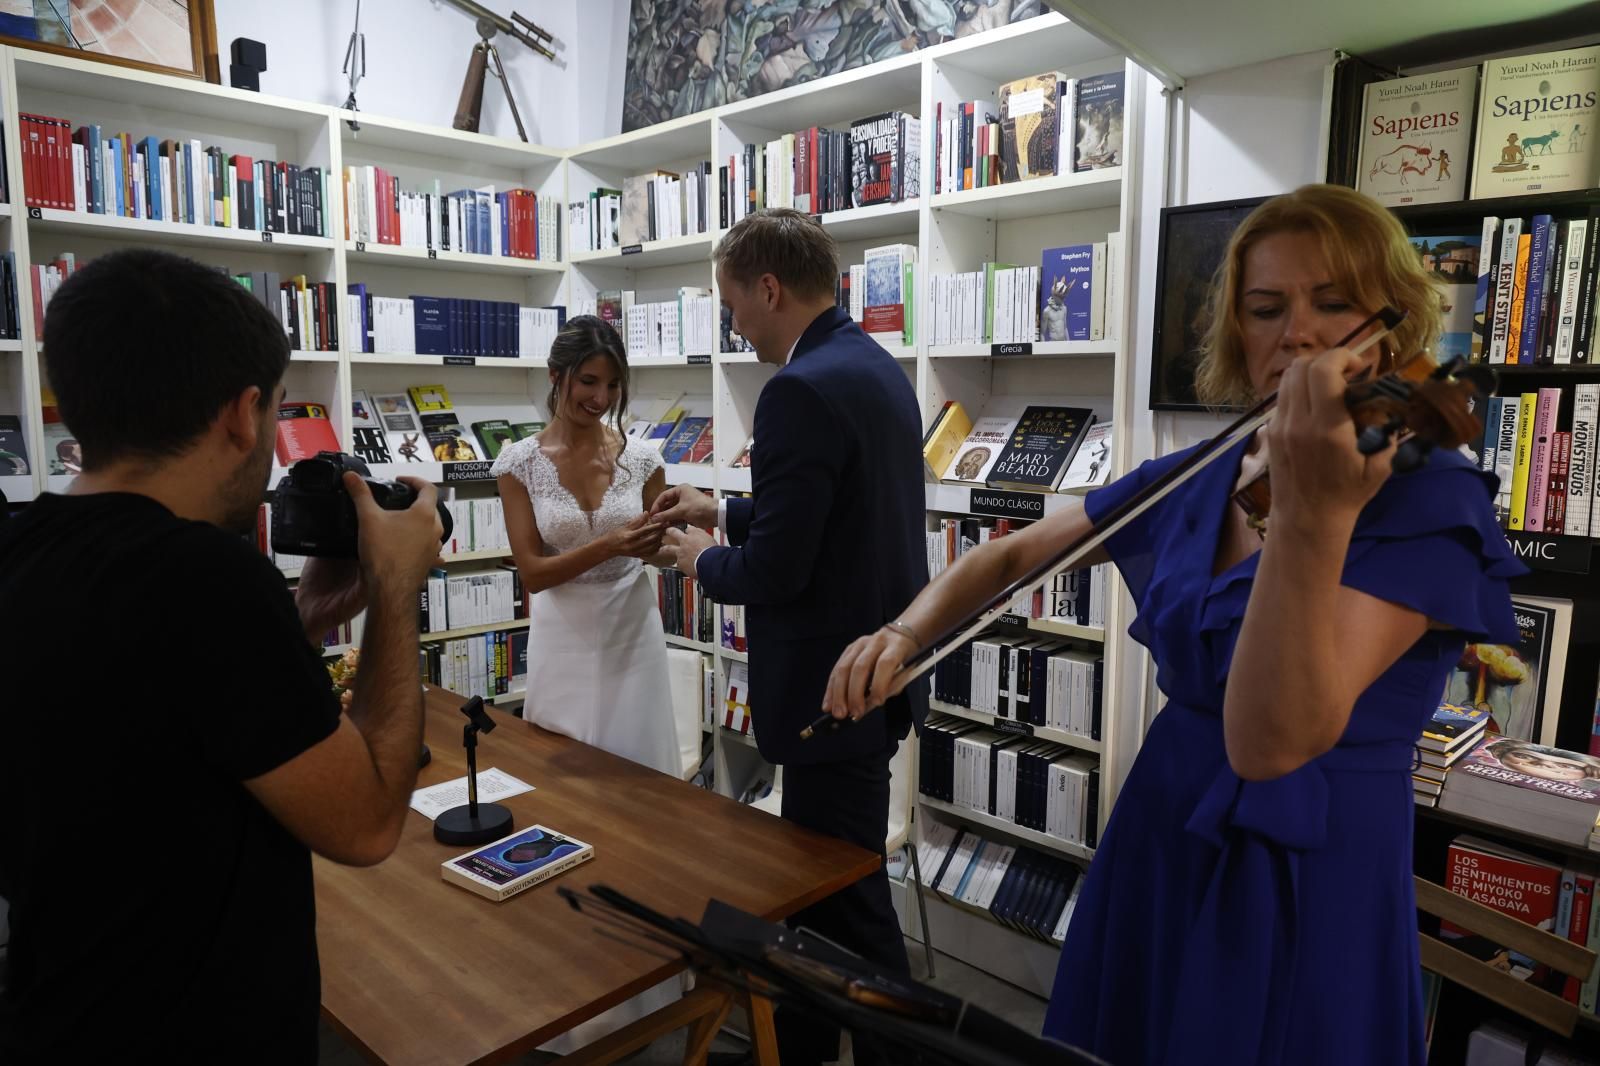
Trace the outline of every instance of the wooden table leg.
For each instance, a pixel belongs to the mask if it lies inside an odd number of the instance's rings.
[[[751,1036],[756,1066],[780,1066],[774,1016],[774,1008],[771,1000],[763,996],[751,994],[745,997],[752,1031]]]
[[[723,989],[715,989],[702,986],[697,992],[703,991],[707,997],[720,1001],[719,1006],[695,1020],[687,1031],[683,1066],[705,1066],[712,1043],[728,1017],[734,1004],[734,998],[730,991]]]
[[[724,989],[702,988],[560,1059],[566,1066],[599,1066],[613,1062],[647,1046],[662,1036],[690,1026],[689,1046],[692,1050],[702,1029],[707,1033],[698,1059],[685,1058],[685,1063],[703,1066],[710,1043],[734,1004],[731,994]]]

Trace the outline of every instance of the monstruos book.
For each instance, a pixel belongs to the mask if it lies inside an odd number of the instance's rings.
[[[1488,739],[1456,763],[1448,772],[1439,807],[1523,832],[1587,847],[1600,810],[1600,758],[1510,738]]]
[[[1365,89],[1357,189],[1389,206],[1465,199],[1466,173],[1472,146],[1471,134],[1478,79],[1477,67],[1466,67],[1419,76],[1374,82]]]
[[[1024,409],[988,475],[989,487],[1019,491],[1054,492],[1095,417],[1093,411],[1085,408],[1030,405]]]
[[[502,901],[592,859],[594,855],[593,846],[542,825],[535,825],[440,864],[443,879],[496,902]]]

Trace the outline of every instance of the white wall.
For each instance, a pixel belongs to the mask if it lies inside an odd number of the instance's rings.
[[[620,129],[622,62],[626,49],[628,0],[487,0],[484,6],[506,16],[514,7],[566,44],[558,54],[566,68],[557,67],[516,40],[497,34],[494,38],[531,142],[564,148]],[[366,74],[356,91],[360,110],[449,128],[473,46],[478,41],[473,18],[441,0],[363,0],[360,27],[366,38]],[[341,69],[355,17],[356,0],[215,0],[224,82],[231,42],[240,36],[264,42],[269,65],[262,77],[262,92],[333,105],[343,104],[349,87]],[[481,130],[514,140],[517,134],[498,81],[491,74],[486,80]]]

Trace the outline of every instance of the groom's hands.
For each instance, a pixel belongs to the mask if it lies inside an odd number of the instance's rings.
[[[685,529],[670,528],[665,531],[661,552],[674,557],[674,568],[684,573],[691,579],[697,579],[696,560],[702,550],[716,545],[715,539],[705,532],[691,525]]]
[[[707,530],[716,528],[718,520],[718,506],[715,500],[689,485],[678,485],[663,490],[656,498],[651,509],[651,521],[669,525],[685,524]]]

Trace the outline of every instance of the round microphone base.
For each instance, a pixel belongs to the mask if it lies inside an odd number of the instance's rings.
[[[469,846],[492,842],[510,834],[513,829],[512,813],[502,805],[490,803],[479,803],[475,818],[468,804],[445,810],[436,820],[434,827],[434,838],[444,844]]]

